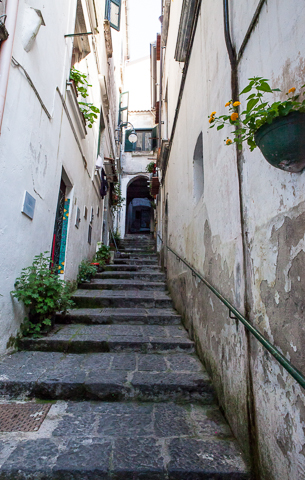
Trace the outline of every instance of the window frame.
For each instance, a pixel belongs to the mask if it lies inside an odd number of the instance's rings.
[[[107,19],[108,20],[111,27],[118,31],[120,31],[121,13],[121,0],[106,0],[105,5],[105,19]],[[111,4],[112,4],[118,7],[119,11],[118,16],[118,24],[116,25],[111,22]]]

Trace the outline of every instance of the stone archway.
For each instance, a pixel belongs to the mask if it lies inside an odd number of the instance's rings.
[[[153,199],[150,194],[148,183],[148,176],[141,175],[132,179],[129,183],[127,187],[126,212],[126,228],[125,230],[127,234],[150,234],[152,226],[153,211],[151,203]]]

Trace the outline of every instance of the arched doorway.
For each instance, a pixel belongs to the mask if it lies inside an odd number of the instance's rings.
[[[126,232],[128,234],[150,234],[152,227],[153,211],[151,202],[154,200],[151,196],[148,185],[148,177],[144,176],[139,176],[132,179],[127,188]]]

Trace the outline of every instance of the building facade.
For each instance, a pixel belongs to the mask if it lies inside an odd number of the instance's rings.
[[[296,480],[303,478],[305,470],[304,449],[305,398],[303,389],[291,376],[237,320],[231,317],[228,309],[173,252],[193,267],[241,312],[260,333],[283,353],[299,371],[305,372],[303,348],[304,329],[303,321],[305,281],[304,272],[304,173],[291,173],[275,168],[268,164],[257,147],[252,153],[246,145],[240,152],[225,143],[233,128],[209,129],[210,113],[226,114],[225,104],[231,100],[245,102],[245,95],[238,98],[238,94],[255,75],[269,79],[271,87],[282,90],[273,94],[275,100],[284,100],[289,89],[294,87],[299,94],[304,83],[304,37],[302,33],[305,12],[303,1],[281,2],[254,1],[246,2],[230,1],[164,0],[160,66],[162,70],[161,105],[158,164],[161,187],[158,197],[158,245],[167,271],[168,283],[178,311],[183,314],[185,323],[196,343],[202,359],[212,377],[220,403],[237,439],[251,457],[259,479]]]
[[[6,0],[0,4],[9,37],[1,41],[0,58],[1,135],[0,140],[1,188],[0,274],[0,352],[4,353],[10,338],[15,337],[25,314],[23,308],[10,295],[21,269],[30,265],[35,255],[45,252],[50,253],[53,262],[59,265],[59,274],[66,280],[75,281],[80,261],[93,258],[98,240],[109,243],[109,232],[115,220],[111,207],[113,184],[117,181],[120,168],[120,149],[116,140],[118,123],[119,96],[122,89],[128,35],[126,0],[71,0],[64,2],[54,2]],[[83,76],[79,84],[72,73],[76,71]],[[80,90],[83,85],[87,88],[87,96]],[[103,177],[106,187],[101,191]]]

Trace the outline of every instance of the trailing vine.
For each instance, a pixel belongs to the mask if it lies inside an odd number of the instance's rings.
[[[77,92],[81,95],[84,100],[89,96],[88,88],[93,86],[89,84],[87,75],[81,72],[73,67],[70,71],[70,78],[74,81]],[[90,102],[82,101],[78,101],[80,109],[84,116],[86,124],[91,129],[98,116],[100,110]]]

